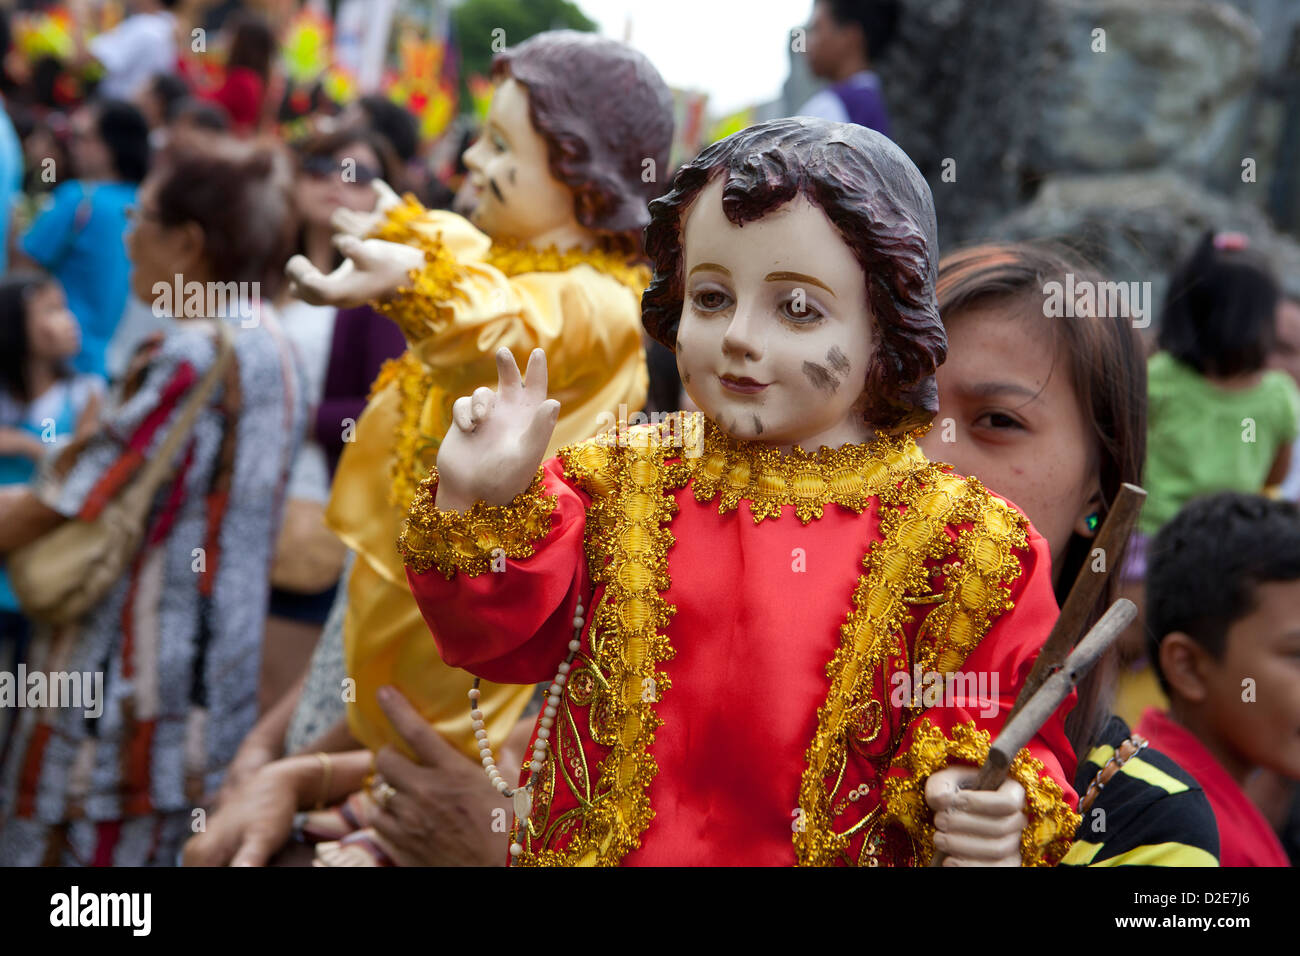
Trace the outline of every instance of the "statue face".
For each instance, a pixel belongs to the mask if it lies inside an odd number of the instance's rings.
[[[800,196],[757,221],[734,226],[722,213],[722,180],[716,180],[702,191],[685,215],[683,226],[685,293],[676,346],[678,365],[689,398],[733,438],[768,442],[786,450],[797,443],[808,451],[870,440],[874,431],[862,420],[863,388],[873,351],[873,331],[862,268],[821,209]]]
[[[472,205],[471,222],[495,239],[511,238],[524,242],[546,244],[551,233],[576,227],[572,193],[567,186],[553,178],[548,165],[545,139],[534,129],[529,116],[527,89],[512,78],[507,78],[496,89],[484,127],[478,139],[465,151],[463,158],[468,169],[466,203]]]

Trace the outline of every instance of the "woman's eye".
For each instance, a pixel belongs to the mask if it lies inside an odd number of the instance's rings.
[[[822,318],[822,313],[804,301],[793,298],[782,303],[779,308],[781,315],[792,322],[806,324],[815,322]]]
[[[984,424],[988,427],[1001,430],[1010,429],[1024,430],[1024,425],[1012,416],[999,412],[988,412],[976,419],[976,425]]]
[[[730,297],[724,293],[716,290],[703,290],[695,293],[692,297],[692,302],[699,311],[712,312],[720,311],[730,305]]]
[[[494,136],[491,140],[491,144],[497,152],[506,152],[506,145],[502,140]]]

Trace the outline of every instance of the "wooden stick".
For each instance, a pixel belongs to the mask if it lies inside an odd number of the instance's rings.
[[[1087,560],[1080,569],[1059,615],[1030,672],[1007,719],[1011,722],[1053,671],[1065,661],[1096,604],[1109,573],[1120,565],[1130,535],[1146,497],[1146,492],[1135,484],[1123,483],[1114,503],[1093,542],[1093,549],[1101,549],[1104,559],[1104,571],[1095,571]]]
[[[1062,666],[1041,683],[1040,688],[1024,706],[1005,723],[970,789],[985,791],[997,789],[1005,779],[1011,763],[1074,688],[1137,615],[1137,608],[1131,601],[1121,598],[1115,602],[1069,655]],[[940,866],[947,855],[941,851],[936,851],[929,865]]]

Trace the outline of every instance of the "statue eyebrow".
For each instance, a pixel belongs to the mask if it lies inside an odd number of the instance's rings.
[[[805,283],[819,287],[835,298],[835,293],[824,283],[812,276],[795,272],[780,271],[770,273],[765,276],[765,281],[792,281]]]
[[[710,262],[704,262],[698,264],[691,269],[687,276],[692,275],[698,271],[714,271],[722,273],[728,276],[732,275],[726,267],[719,264]]]

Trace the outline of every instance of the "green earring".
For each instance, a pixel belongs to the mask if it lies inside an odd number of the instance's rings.
[[[1089,531],[1095,533],[1100,523],[1100,519],[1098,514],[1094,513],[1088,516],[1085,520],[1086,525]]]

